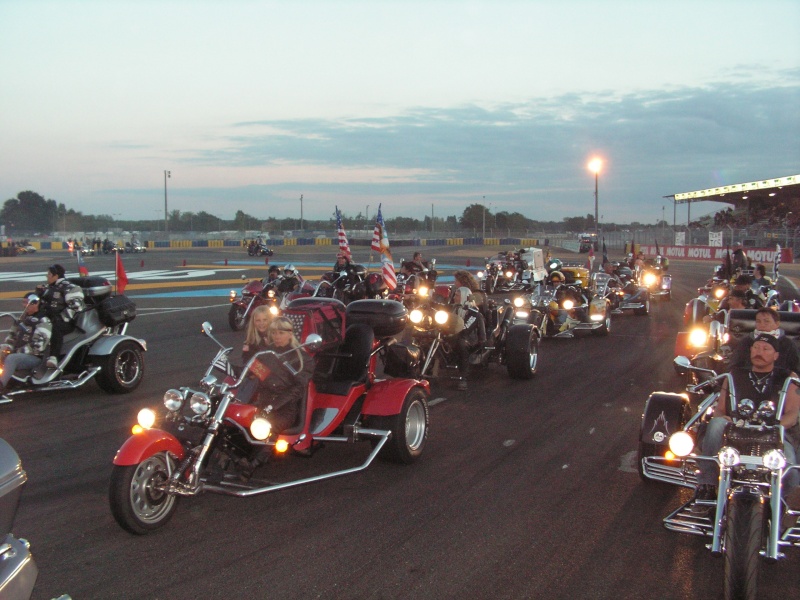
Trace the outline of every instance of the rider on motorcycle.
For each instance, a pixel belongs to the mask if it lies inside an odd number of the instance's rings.
[[[777,406],[778,394],[788,376],[798,377],[795,373],[775,366],[779,356],[777,339],[772,335],[760,334],[755,339],[750,349],[751,366],[734,368],[731,372],[737,397],[751,399],[757,408],[763,401],[772,400]],[[781,422],[785,429],[784,454],[788,465],[796,464],[796,447],[800,440],[800,426],[797,419],[800,414],[800,393],[793,383],[788,390]],[[731,419],[727,414],[728,395],[727,380],[725,380],[715,408],[715,415],[709,423],[701,443],[701,455],[706,456],[716,456],[723,444],[724,431]],[[698,488],[694,499],[707,502],[717,499],[716,485],[719,475],[719,469],[715,461],[699,460]],[[795,470],[791,470],[784,479],[784,488],[787,494],[800,483],[800,474]],[[714,507],[710,504],[695,505],[695,512],[702,513],[708,512]]]
[[[15,329],[10,332],[1,348],[4,358],[0,375],[0,397],[17,369],[32,370],[40,365],[51,338],[52,327],[48,318],[38,316],[40,298],[34,293],[30,293],[23,298],[25,305],[20,319]]]
[[[483,318],[475,303],[472,291],[465,283],[470,283],[462,277],[456,277],[456,284],[451,291],[448,303],[453,307],[453,313],[460,325],[452,336],[457,356],[457,366],[460,376],[458,386],[459,391],[467,391],[467,378],[469,367],[469,359],[472,349],[478,345],[483,346],[486,340],[485,323]]]
[[[278,291],[282,293],[288,293],[293,292],[300,288],[302,283],[302,279],[298,271],[293,264],[287,264],[283,270],[283,279],[278,285]]]
[[[57,368],[64,336],[76,329],[73,320],[77,312],[85,308],[84,296],[82,288],[69,282],[65,277],[65,268],[59,264],[49,266],[46,275],[48,285],[43,289],[37,287],[37,292],[41,289],[39,315],[48,317],[52,324],[52,334],[49,354],[46,363],[48,369]]]

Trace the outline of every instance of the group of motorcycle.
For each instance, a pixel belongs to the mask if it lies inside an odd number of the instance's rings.
[[[675,370],[689,383],[683,393],[653,392],[645,403],[640,432],[637,459],[638,472],[644,481],[657,481],[694,489],[698,486],[697,474],[701,464],[716,463],[720,472],[715,498],[707,500],[694,496],[662,520],[668,530],[699,536],[707,540],[707,549],[724,560],[724,597],[755,599],[757,595],[760,566],[783,558],[785,549],[800,545],[800,528],[796,522],[800,512],[786,504],[785,477],[800,466],[788,464],[783,449],[787,431],[781,423],[790,387],[800,383],[795,377],[787,378],[775,401],[769,400],[758,403],[737,393],[733,376],[728,372],[731,342],[754,328],[756,309],[727,310],[720,304],[731,291],[730,277],[716,275],[699,289],[699,296],[686,304],[685,319],[693,330],[679,334],[676,346]],[[726,412],[730,419],[725,430],[722,447],[715,456],[706,456],[700,451],[702,438],[724,389]],[[778,292],[773,287],[755,290],[766,305],[781,308]],[[792,318],[793,312],[782,312],[782,322]]]

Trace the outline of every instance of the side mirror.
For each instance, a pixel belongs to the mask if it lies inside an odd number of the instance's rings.
[[[244,274],[242,274],[241,277],[242,280],[245,280],[246,279],[246,275]]]
[[[202,324],[201,328],[203,333],[210,336],[213,331],[212,324],[211,326],[210,322],[207,321]]]
[[[430,261],[431,268],[435,267],[436,263],[436,258],[432,258]]]
[[[691,366],[690,360],[684,356],[677,356],[674,360],[675,371],[679,374],[684,374],[688,371]]]
[[[321,336],[315,333],[313,333],[308,335],[303,345],[307,348],[314,350],[318,349],[322,344],[323,340]]]

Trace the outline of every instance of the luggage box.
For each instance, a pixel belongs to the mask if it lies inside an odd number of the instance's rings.
[[[136,304],[124,295],[115,296],[107,298],[100,303],[98,307],[99,316],[102,323],[109,327],[114,327],[134,320],[136,316]]]
[[[19,457],[10,445],[4,440],[0,438],[0,544],[11,531],[23,486],[27,479],[26,474],[22,467]]]
[[[391,300],[365,299],[352,302],[347,306],[346,321],[347,325],[355,323],[362,323],[372,327],[375,337],[382,338],[397,335],[404,330],[408,322],[408,311],[402,303]]]
[[[99,301],[110,295],[112,291],[112,285],[106,278],[95,276],[88,276],[86,277],[81,277],[69,278],[68,281],[82,288],[85,297],[95,299]]]

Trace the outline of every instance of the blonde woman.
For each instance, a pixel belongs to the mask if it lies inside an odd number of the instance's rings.
[[[254,402],[265,414],[275,432],[280,432],[293,426],[298,421],[300,404],[304,396],[314,368],[313,358],[301,348],[294,334],[292,321],[285,317],[276,317],[269,324],[267,331],[268,343],[262,350],[272,350],[277,355],[285,354],[277,358],[271,355],[266,355],[258,359],[264,368],[251,369],[260,381]]]
[[[257,352],[265,349],[269,343],[268,332],[268,328],[272,320],[272,316],[267,305],[262,305],[255,308],[250,317],[246,330],[245,339],[242,350],[242,358],[245,364]]]

